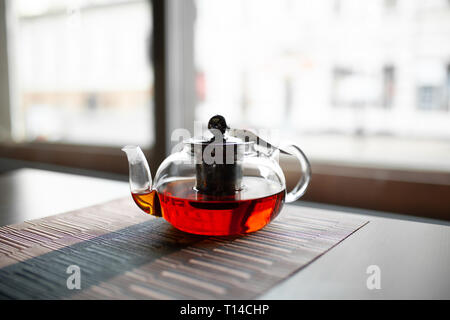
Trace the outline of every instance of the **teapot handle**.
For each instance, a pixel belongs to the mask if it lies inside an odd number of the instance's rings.
[[[291,144],[282,146],[284,147],[279,149],[287,151],[283,152],[296,157],[300,163],[301,173],[301,177],[294,188],[286,195],[285,202],[290,203],[295,201],[299,199],[305,192],[309,184],[311,177],[311,167],[309,162],[307,158],[301,149],[295,145]]]

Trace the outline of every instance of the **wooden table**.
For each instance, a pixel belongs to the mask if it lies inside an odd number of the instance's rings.
[[[413,299],[419,298],[430,299],[450,299],[450,227],[448,222],[425,219],[413,219],[400,215],[307,203],[302,203],[298,205],[318,207],[322,210],[337,210],[353,216],[366,217],[370,223],[308,266],[262,295],[261,299]],[[21,169],[0,176],[0,226],[51,215],[88,206],[124,196],[129,192],[127,183],[102,179],[30,169]],[[368,277],[367,268],[372,265],[379,266],[381,273],[381,289],[368,290],[366,283]]]

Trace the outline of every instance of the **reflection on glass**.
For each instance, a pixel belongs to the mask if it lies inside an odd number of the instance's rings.
[[[195,55],[197,74],[197,91],[196,119],[204,121],[214,113],[221,113],[234,124],[255,128],[269,127],[281,130],[281,137],[295,137],[308,155],[317,160],[353,162],[414,168],[450,170],[450,63],[450,2],[441,0],[423,1],[418,0],[374,1],[367,2],[346,0],[327,1],[285,0],[196,0]]]
[[[31,141],[56,141],[74,143],[101,145],[122,145],[131,143],[148,146],[153,142],[152,129],[152,99],[151,95],[152,73],[148,60],[148,43],[151,29],[151,12],[148,1],[87,0],[81,1],[13,0],[14,29],[13,46],[16,54],[14,64],[17,87],[17,107],[14,128],[15,138]]]

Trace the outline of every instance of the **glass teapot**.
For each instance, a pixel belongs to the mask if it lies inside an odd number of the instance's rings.
[[[122,150],[126,153],[129,164],[129,177],[131,193],[136,204],[145,212],[158,217],[162,217],[178,229],[193,234],[222,236],[254,232],[264,227],[278,215],[284,204],[295,201],[303,195],[309,183],[311,174],[310,164],[301,149],[294,145],[285,145],[282,149],[274,146],[260,138],[248,130],[230,129],[222,116],[217,115],[211,118],[207,126],[213,136],[209,138],[191,139],[184,141],[181,151],[173,153],[163,161],[158,169],[153,184],[149,167],[144,155],[138,146],[125,146]],[[296,157],[300,162],[301,178],[291,191],[287,193],[285,178],[278,162],[279,153],[289,154]]]

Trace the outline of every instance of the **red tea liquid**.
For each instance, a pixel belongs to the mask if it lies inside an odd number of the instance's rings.
[[[181,180],[167,183],[158,189],[157,196],[154,191],[146,194],[133,194],[136,203],[146,212],[158,215],[157,211],[160,207],[162,216],[176,228],[186,232],[205,235],[232,235],[253,232],[262,228],[278,215],[284,203],[285,191],[277,184],[269,182],[261,178],[250,177],[243,180],[243,189],[230,196],[213,196],[201,194],[194,189],[195,179]]]
[[[153,191],[133,192],[132,191],[132,195],[133,199],[139,208],[145,212],[152,215],[160,217],[162,216],[162,214],[159,202],[158,196],[155,190],[151,190]]]

